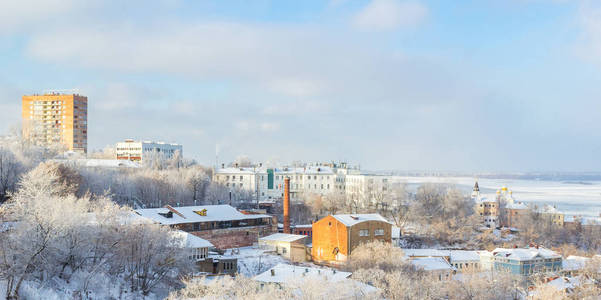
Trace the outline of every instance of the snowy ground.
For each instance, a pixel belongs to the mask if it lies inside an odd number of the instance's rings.
[[[157,287],[158,294],[151,293],[147,296],[143,296],[139,292],[133,293],[124,292],[123,290],[127,290],[127,284],[123,279],[118,280],[99,275],[88,277],[89,274],[74,274],[69,282],[60,279],[54,278],[47,281],[42,284],[36,280],[30,280],[24,282],[20,291],[21,298],[35,300],[40,299],[51,300],[74,299],[120,299],[127,300],[140,299],[144,300],[163,299],[168,295],[168,288],[164,287]],[[0,281],[0,299],[6,299],[6,281]],[[84,297],[83,293],[87,293],[87,297]]]
[[[601,212],[601,182],[597,181],[578,182],[560,181],[546,181],[530,180],[508,179],[495,179],[464,177],[408,177],[402,176],[394,178],[397,181],[407,183],[409,191],[414,192],[419,185],[430,182],[435,183],[443,183],[454,184],[459,188],[466,192],[470,192],[477,179],[482,194],[494,196],[496,191],[503,186],[507,186],[513,193],[514,198],[518,201],[535,204],[541,206],[545,204],[556,205],[558,209],[569,215],[598,216]]]

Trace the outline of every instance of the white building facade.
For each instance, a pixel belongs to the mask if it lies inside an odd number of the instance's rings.
[[[254,197],[262,201],[274,200],[282,198],[284,193],[284,180],[286,177],[290,178],[290,194],[292,200],[297,200],[304,195],[313,194],[324,196],[333,192],[336,190],[336,178],[335,169],[327,166],[312,166],[300,168],[296,167],[276,168],[255,167],[239,168],[234,167],[217,169],[215,173],[214,180],[233,190],[240,189],[250,192]]]
[[[262,166],[256,167],[223,167],[216,170],[213,180],[233,189],[242,189],[252,194],[254,199],[262,201],[274,201],[283,197],[284,193],[284,181],[286,177],[290,178],[290,196],[294,202],[311,195],[322,196],[337,194],[367,205],[371,202],[377,201],[379,195],[389,189],[391,180],[389,176],[361,174],[358,168],[351,168],[345,163],[329,163],[325,164],[318,164],[302,167],[267,168]]]
[[[176,155],[183,156],[183,149],[182,145],[171,143],[144,141],[136,141],[129,139],[116,144],[116,158],[119,160],[142,161],[146,158],[150,157],[159,156],[166,159],[171,159]]]

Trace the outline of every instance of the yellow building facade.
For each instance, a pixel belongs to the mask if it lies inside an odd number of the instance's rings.
[[[27,95],[22,97],[22,105],[23,137],[34,144],[42,146],[63,145],[66,150],[87,153],[87,97],[76,94],[51,93],[40,95]]]

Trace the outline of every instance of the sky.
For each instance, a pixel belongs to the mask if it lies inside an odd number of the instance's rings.
[[[312,1],[263,0],[197,1],[171,0],[144,1],[8,0],[0,2],[0,135],[20,125],[21,95],[61,89],[76,89],[88,98],[88,149],[97,150],[128,138],[181,143],[184,155],[207,165],[231,161],[239,155],[247,155],[255,162],[346,161],[371,170],[416,170],[478,172],[559,171],[597,171],[601,170],[601,1],[589,0],[332,0]]]

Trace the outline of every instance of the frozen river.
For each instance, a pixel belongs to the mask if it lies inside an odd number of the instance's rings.
[[[512,179],[495,179],[479,178],[478,181],[481,193],[493,197],[496,191],[503,186],[506,186],[513,191],[513,197],[517,200],[528,204],[531,203],[541,206],[545,204],[556,205],[558,209],[569,215],[598,216],[601,214],[601,181],[595,181],[578,182],[562,181],[547,181]],[[471,193],[474,183],[476,179],[469,177],[408,177],[400,176],[395,178],[395,181],[407,183],[409,190],[413,192],[421,184],[429,182],[434,183],[443,183],[452,184],[456,186],[467,193]]]

